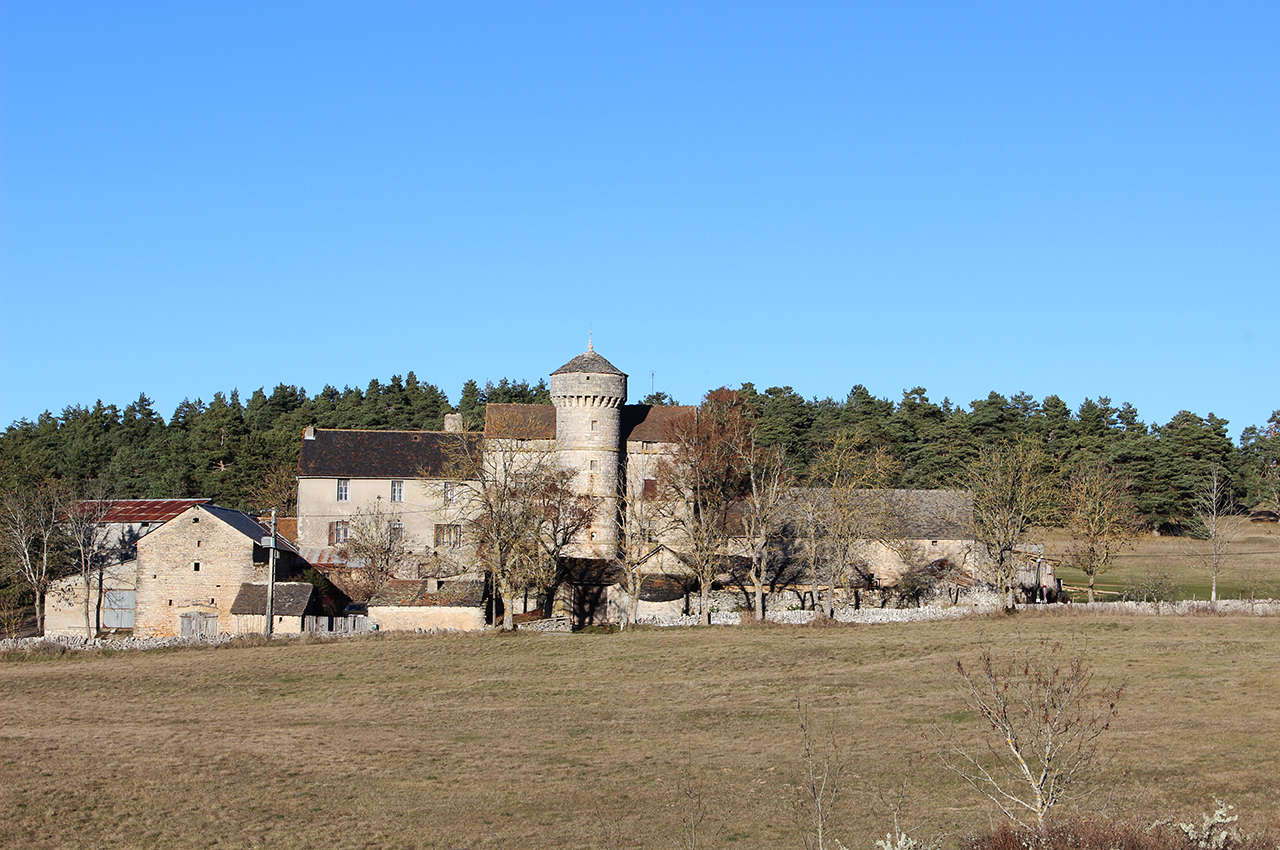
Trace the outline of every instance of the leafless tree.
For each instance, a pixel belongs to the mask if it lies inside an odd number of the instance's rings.
[[[297,508],[297,494],[298,486],[295,466],[286,464],[276,464],[267,469],[261,480],[251,486],[247,494],[249,502],[255,510],[266,512],[275,509],[285,516],[293,515]]]
[[[710,624],[710,590],[724,563],[734,530],[731,521],[731,508],[749,490],[748,475],[743,463],[741,447],[747,442],[750,426],[742,403],[735,391],[722,388],[709,393],[700,407],[676,419],[671,425],[672,449],[657,465],[658,494],[664,522],[671,531],[699,583],[699,609],[703,624]]]
[[[1069,478],[1064,494],[1066,528],[1073,538],[1066,552],[1065,562],[1088,576],[1088,602],[1094,602],[1095,579],[1113,567],[1116,554],[1134,543],[1140,531],[1140,517],[1130,493],[1131,480],[1096,458],[1081,465]]]
[[[357,511],[349,522],[347,540],[338,547],[338,552],[346,561],[350,571],[349,592],[354,599],[367,602],[380,591],[389,579],[408,574],[419,559],[413,551],[421,545],[412,535],[407,534],[398,511],[387,507],[379,497]]]
[[[763,620],[765,615],[763,597],[770,564],[770,553],[788,518],[788,505],[787,494],[791,476],[781,447],[762,447],[757,444],[754,434],[749,434],[740,449],[743,453],[742,463],[746,470],[749,487],[741,506],[742,529],[750,557],[750,576],[753,588],[756,619]]]
[[[874,581],[872,558],[875,545],[892,545],[898,536],[900,506],[886,487],[896,472],[897,463],[884,447],[872,445],[861,435],[843,428],[817,456],[811,468],[811,483],[816,486],[811,495],[817,500],[811,529],[817,534],[813,564],[823,564],[825,574],[821,577],[832,591],[837,583],[843,584],[847,592],[851,584],[866,586]],[[827,593],[826,614],[833,614],[833,592]]]
[[[968,667],[961,661],[955,662],[967,707],[978,715],[989,731],[982,748],[966,746],[953,733],[944,741],[940,753],[944,765],[993,802],[1008,819],[1028,829],[1024,817],[1031,816],[1042,832],[1051,809],[1066,799],[1078,799],[1091,791],[1090,783],[1109,762],[1097,743],[1116,715],[1124,685],[1094,687],[1092,670],[1080,654],[1067,654],[1060,644],[1042,643],[1038,648],[1018,650],[1007,660],[997,660],[990,649],[983,650],[976,666]]]
[[[994,577],[1010,610],[1014,607],[1018,573],[1017,551],[1033,526],[1045,523],[1050,519],[1057,504],[1057,489],[1054,482],[1052,459],[1047,455],[1038,439],[1022,437],[1013,442],[981,448],[978,457],[967,467],[967,480],[973,496],[973,517],[976,536],[989,558]]]
[[[572,487],[574,472],[562,467],[554,440],[546,437],[538,421],[524,412],[490,408],[485,431],[498,435],[480,441],[462,433],[450,449],[448,481],[423,480],[428,491],[450,488],[450,508],[464,529],[475,565],[491,577],[504,606],[503,629],[514,630],[514,610],[517,599],[530,590],[546,590],[555,580],[561,555],[593,522],[597,506],[590,497],[575,494]]]
[[[0,546],[3,552],[5,572],[15,575],[33,591],[37,631],[44,633],[44,599],[51,583],[58,575],[60,547],[66,544],[61,527],[61,485],[55,482],[46,482],[35,485],[20,486],[0,496]]]
[[[643,484],[625,503],[617,518],[618,528],[618,553],[616,562],[622,573],[622,584],[629,600],[621,625],[624,630],[634,624],[645,583],[653,574],[645,566],[659,548],[663,525],[662,513],[656,504],[657,492],[656,482],[652,489]]]
[[[797,703],[802,745],[802,775],[796,789],[796,818],[806,850],[824,850],[828,847],[842,848],[842,844],[831,835],[834,809],[842,789],[841,780],[846,766],[833,732],[829,732],[824,739],[817,738],[812,731],[803,705]]]
[[[1195,515],[1201,526],[1200,531],[1208,545],[1191,550],[1192,554],[1199,562],[1202,570],[1211,577],[1211,603],[1217,603],[1219,578],[1227,567],[1238,532],[1236,503],[1230,481],[1221,468],[1215,464],[1196,490],[1194,497]]]
[[[96,637],[101,626],[101,616],[104,588],[104,572],[113,548],[109,530],[104,521],[115,503],[108,497],[108,488],[103,482],[88,482],[79,487],[60,487],[57,492],[60,499],[59,512],[63,518],[63,530],[70,543],[77,570],[84,584],[83,609],[87,639]]]

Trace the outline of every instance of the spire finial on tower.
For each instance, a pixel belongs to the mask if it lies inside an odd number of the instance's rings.
[[[588,351],[590,352],[594,350],[593,348],[592,333],[593,332],[589,331],[589,336]]]

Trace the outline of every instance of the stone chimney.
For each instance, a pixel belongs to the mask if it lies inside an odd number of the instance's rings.
[[[461,413],[447,413],[444,417],[444,428],[446,432],[459,432],[463,431],[463,417]]]

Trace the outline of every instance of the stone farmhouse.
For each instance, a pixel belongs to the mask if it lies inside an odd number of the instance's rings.
[[[93,578],[88,593],[95,605],[101,589],[102,608],[99,622],[103,630],[131,630],[134,626],[137,583],[137,543],[144,537],[193,506],[208,503],[209,499],[142,499],[111,501],[102,518],[104,544],[106,556],[99,575]],[[85,635],[86,586],[82,577],[77,573],[54,582],[47,593],[45,603],[45,633],[52,635]]]

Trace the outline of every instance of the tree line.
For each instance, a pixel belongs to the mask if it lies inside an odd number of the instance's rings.
[[[911,489],[963,486],[965,471],[984,448],[1030,436],[1039,440],[1064,479],[1084,462],[1099,460],[1132,480],[1132,494],[1146,524],[1171,530],[1183,529],[1194,514],[1196,487],[1213,468],[1221,471],[1240,505],[1276,507],[1280,446],[1280,410],[1265,423],[1245,428],[1238,444],[1229,439],[1226,419],[1181,411],[1166,423],[1144,423],[1133,405],[1087,398],[1074,410],[1055,394],[1039,400],[1023,392],[1008,397],[994,392],[965,406],[931,401],[923,387],[906,390],[899,401],[876,397],[859,384],[843,399],[805,399],[788,386],[757,390],[749,382],[737,391],[755,423],[759,444],[781,448],[793,473],[803,481],[813,472],[814,462],[839,433],[851,433],[895,458],[893,473],[883,486]],[[99,402],[12,423],[0,437],[0,488],[48,480],[105,482],[117,498],[207,497],[222,505],[243,509],[288,508],[303,427],[441,430],[446,412],[461,412],[466,430],[482,430],[487,403],[551,403],[545,381],[465,382],[455,406],[441,389],[411,374],[373,381],[364,389],[326,387],[315,396],[296,386],[280,384],[269,394],[258,388],[245,403],[236,391],[215,394],[210,401],[184,399],[166,421],[145,394],[123,408]],[[653,393],[642,403],[675,404],[665,393]]]

